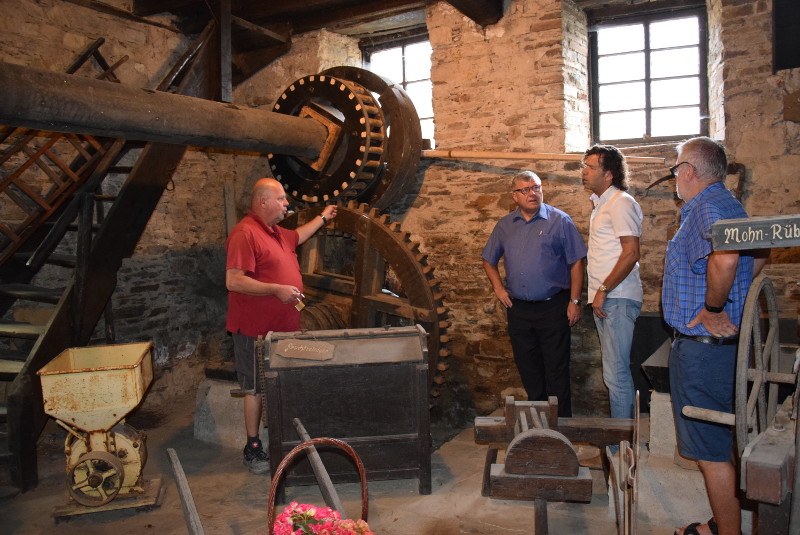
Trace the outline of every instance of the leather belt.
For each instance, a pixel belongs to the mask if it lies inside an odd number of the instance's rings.
[[[739,337],[735,336],[723,338],[719,338],[706,335],[698,335],[696,336],[686,335],[674,329],[674,339],[686,339],[710,345],[720,346],[735,345],[739,343]]]
[[[552,300],[554,298],[552,297],[542,300],[537,300],[533,301],[516,298],[512,297],[512,301],[517,301],[525,303],[532,304],[544,303]]]

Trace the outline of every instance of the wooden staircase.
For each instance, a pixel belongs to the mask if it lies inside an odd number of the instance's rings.
[[[46,421],[37,371],[66,348],[91,344],[100,317],[111,318],[109,303],[123,259],[131,255],[149,219],[184,154],[186,146],[160,143],[135,143],[119,140],[0,127],[0,274],[0,460],[0,488],[25,491],[37,485],[36,442]],[[219,63],[219,37],[212,21],[156,90],[209,99],[220,98]],[[70,67],[74,73],[91,59],[101,72],[97,77],[119,83],[113,71],[124,59],[110,67],[100,52],[102,39],[91,45]],[[44,323],[26,322],[12,316],[21,300],[32,304],[23,308],[48,315]],[[114,342],[113,322],[107,321],[102,343]],[[59,287],[43,287],[38,279],[63,282]],[[126,167],[119,164],[122,158],[136,162]],[[115,189],[115,195],[103,194],[104,189]]]

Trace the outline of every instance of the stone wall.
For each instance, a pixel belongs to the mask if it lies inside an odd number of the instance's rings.
[[[589,144],[585,17],[569,0],[508,0],[503,18],[496,25],[480,28],[445,2],[432,3],[426,10],[431,42],[437,148],[448,149],[540,152],[582,151]],[[422,160],[414,189],[389,211],[428,256],[442,289],[451,321],[446,396],[460,425],[468,424],[471,411],[486,413],[499,405],[506,394],[522,395],[507,338],[504,312],[493,295],[481,267],[480,253],[496,221],[511,209],[508,178],[519,169],[532,169],[543,178],[545,201],[568,212],[586,236],[591,205],[580,183],[577,161],[456,160]],[[269,173],[264,156],[190,149],[174,177],[174,187],[165,193],[133,257],[125,262],[113,300],[119,341],[154,339],[159,370],[155,390],[165,402],[175,391],[194,390],[205,359],[230,356],[230,343],[224,333],[225,297],[224,283],[225,191],[233,195],[239,216],[245,210],[251,182]],[[782,94],[800,88],[800,70],[771,73],[771,5],[770,1],[709,0],[712,133],[725,141],[733,160],[748,167],[743,185],[745,206],[752,215],[800,213],[800,183],[792,177],[800,162],[800,127],[782,119]],[[133,23],[57,0],[9,0],[0,27],[0,55],[6,61],[59,71],[94,37],[107,37],[103,51],[112,62],[127,54],[132,58],[118,73],[127,84],[151,88],[188,44],[175,33],[153,25]],[[666,157],[665,165],[631,162],[631,191],[644,210],[641,271],[645,293],[643,312],[658,315],[665,243],[678,223],[679,205],[669,181],[645,193],[646,186],[662,176],[674,159],[674,144],[625,149],[628,155]],[[293,49],[234,91],[235,104],[268,108],[295,79],[335,65],[360,65],[356,41],[324,31],[294,37]],[[598,344],[592,319],[588,310],[573,332],[573,404],[576,414],[606,414],[607,395],[602,385]],[[796,249],[775,250],[768,271],[779,288],[782,316],[798,317],[798,254]]]
[[[772,72],[772,2],[768,0],[749,2],[730,0],[714,0],[710,3],[720,14],[721,37],[723,42],[725,60],[724,91],[725,113],[725,143],[733,158],[747,167],[744,202],[749,215],[784,215],[800,213],[800,183],[795,177],[800,161],[800,123],[783,120],[783,96],[800,88],[800,68]],[[775,283],[779,298],[780,317],[797,319],[800,302],[800,267],[800,248],[772,249],[770,264],[765,271]]]

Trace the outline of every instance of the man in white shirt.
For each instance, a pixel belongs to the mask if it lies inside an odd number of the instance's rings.
[[[632,418],[634,414],[635,392],[630,366],[630,352],[635,322],[641,311],[643,293],[639,274],[640,240],[643,218],[641,208],[633,197],[627,193],[627,166],[624,157],[617,148],[607,145],[595,145],[585,152],[582,165],[582,181],[585,188],[592,192],[591,199],[595,207],[591,215],[588,254],[588,300],[592,305],[601,346],[604,382],[609,390],[611,416],[615,418]]]

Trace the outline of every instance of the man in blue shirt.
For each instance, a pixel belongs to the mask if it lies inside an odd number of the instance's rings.
[[[534,172],[526,171],[513,176],[511,194],[518,208],[498,221],[482,253],[483,265],[496,296],[507,309],[508,329],[515,361],[529,400],[544,401],[550,396],[558,397],[558,416],[571,416],[570,375],[570,329],[581,317],[580,297],[584,278],[584,259],[588,249],[569,215],[544,203],[540,178]],[[507,280],[504,286],[497,266],[502,257]]]
[[[765,258],[754,259],[752,255],[735,251],[714,251],[711,242],[711,226],[716,220],[748,217],[742,206],[725,187],[724,180],[727,173],[727,157],[721,144],[706,137],[696,137],[679,145],[677,163],[671,170],[676,179],[677,196],[686,202],[681,209],[681,226],[667,246],[662,294],[662,303],[666,322],[674,329],[675,336],[669,359],[670,386],[679,448],[682,455],[696,460],[704,478],[713,516],[706,525],[695,523],[675,532],[681,535],[739,534],[741,520],[740,505],[736,493],[737,483],[736,470],[732,462],[732,433],[730,427],[687,418],[681,412],[686,405],[732,413],[738,334],[746,295],[753,277],[765,263]]]

